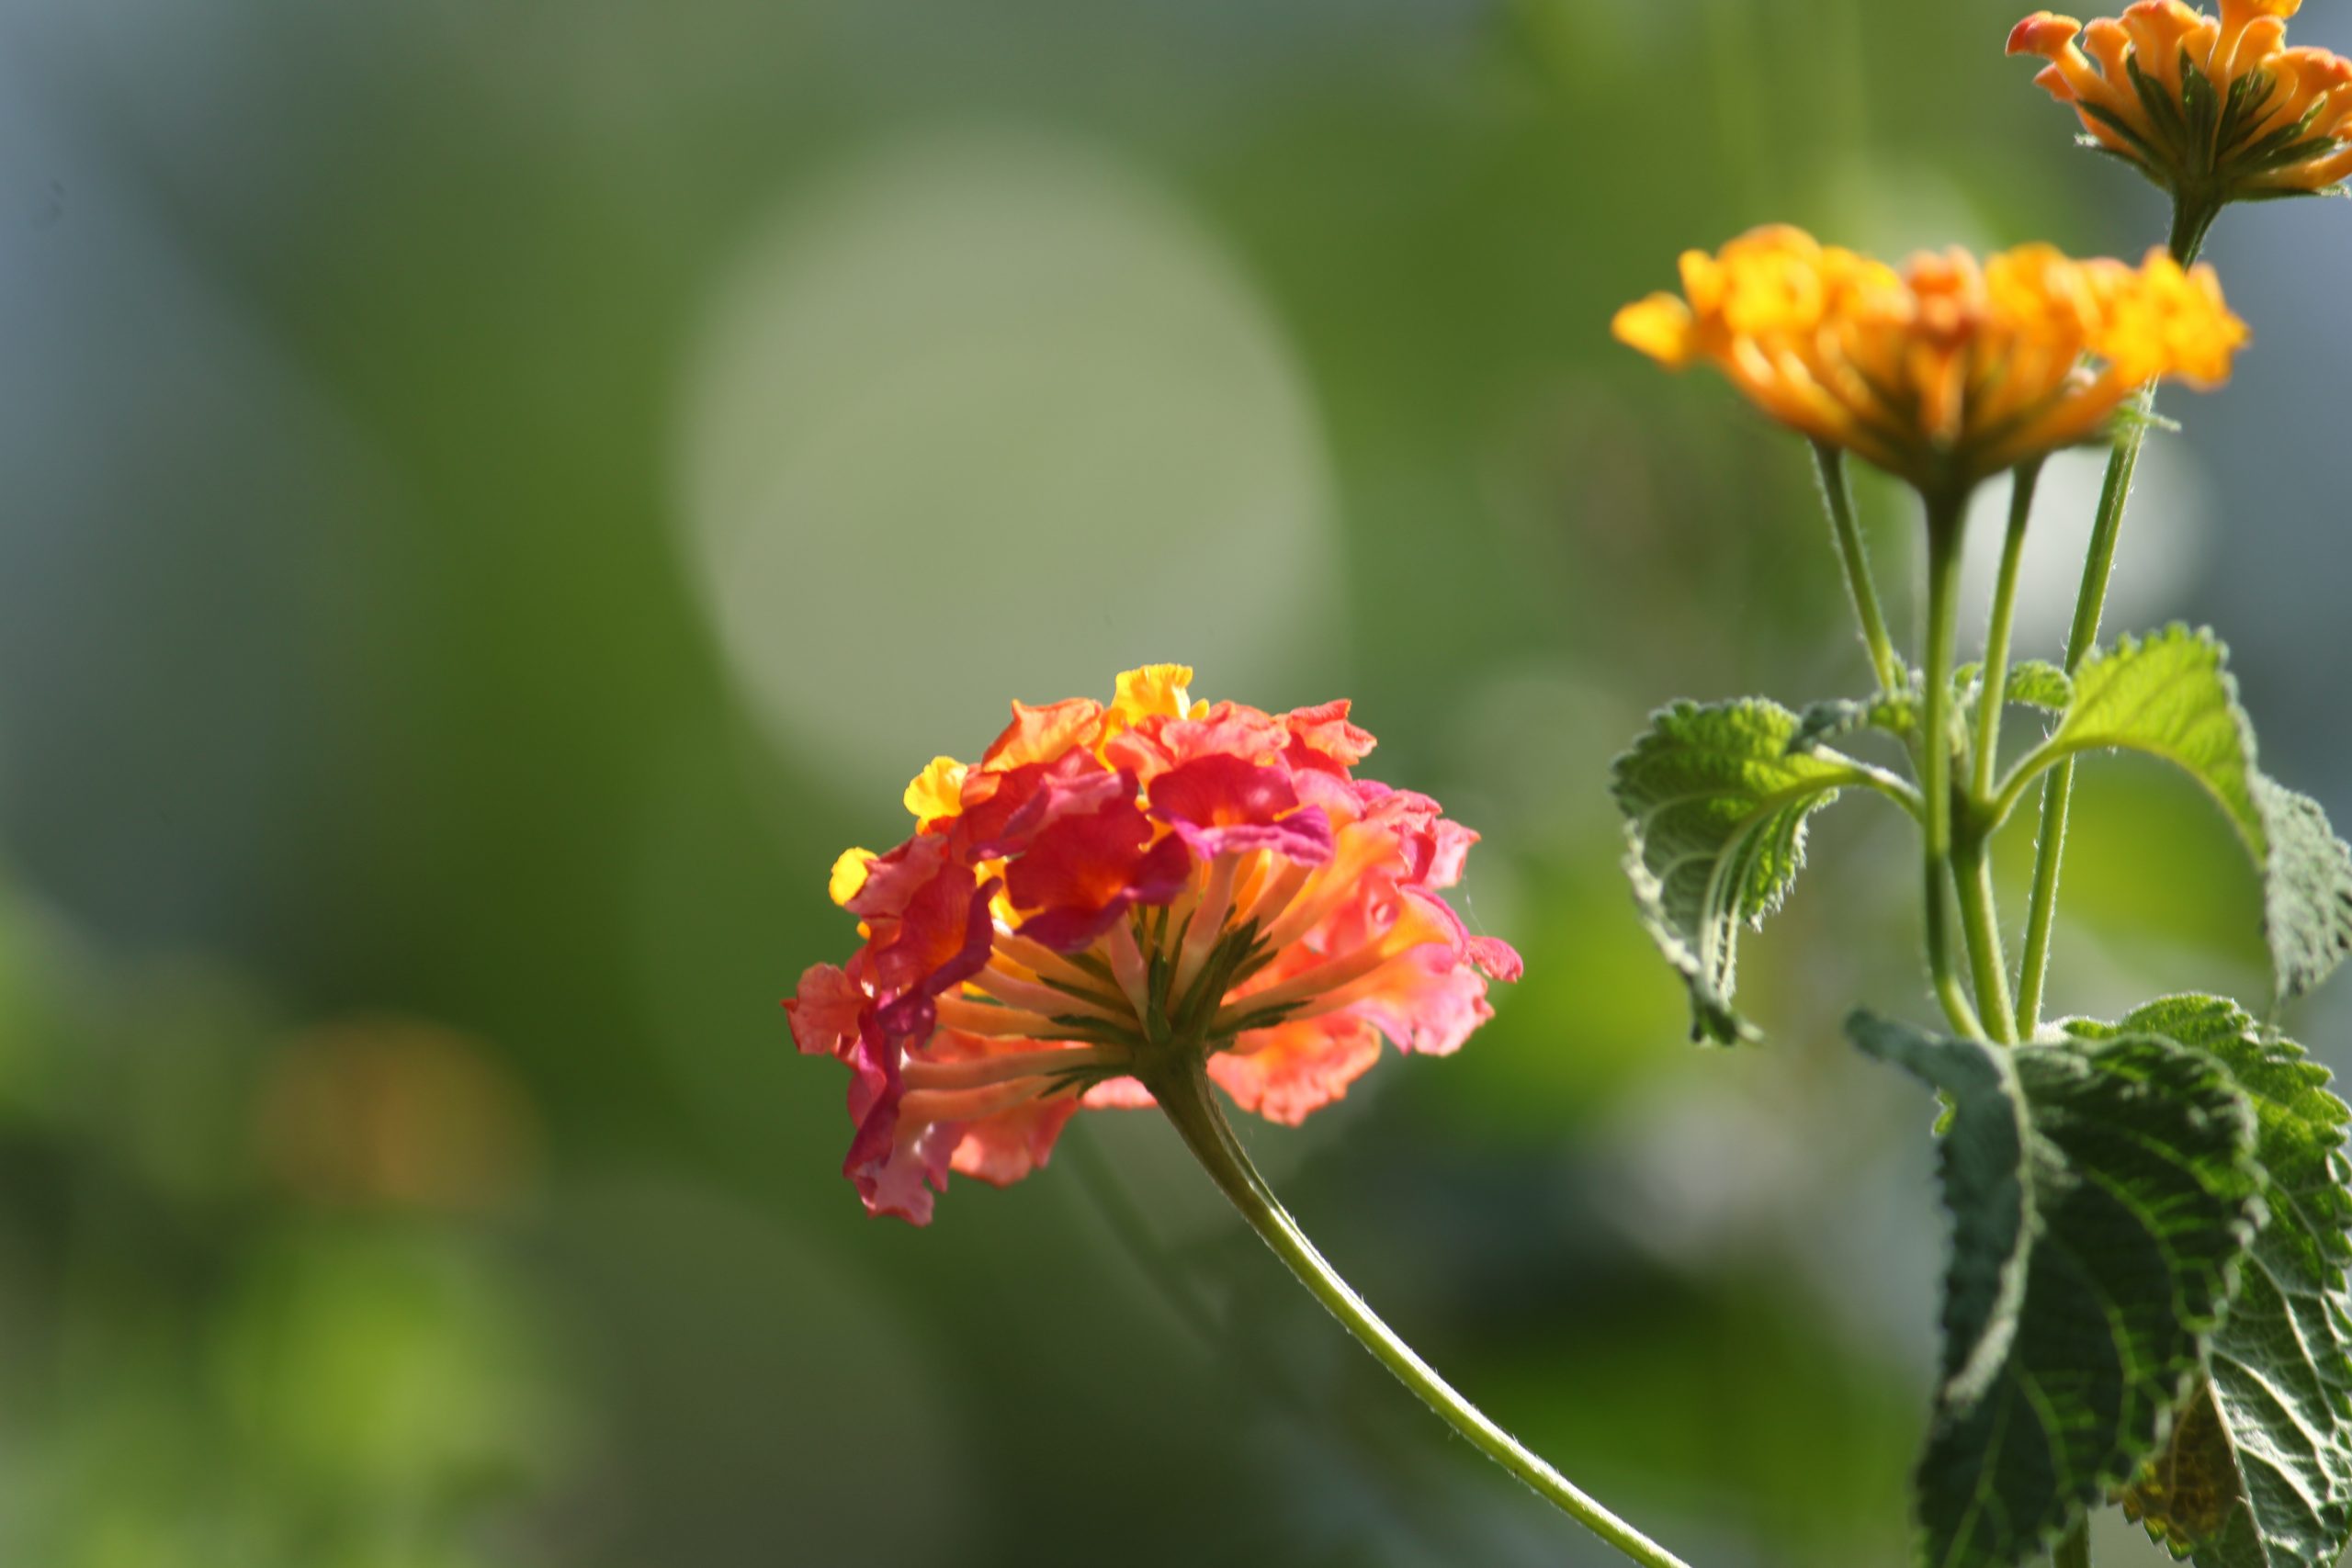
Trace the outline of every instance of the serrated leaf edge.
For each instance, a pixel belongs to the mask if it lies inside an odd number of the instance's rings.
[[[2090,750],[2132,750],[2169,762],[2190,778],[2219,807],[2255,861],[2263,889],[2266,946],[2272,959],[2276,1000],[2289,1000],[2315,989],[2346,954],[2340,948],[2334,961],[2308,977],[2286,970],[2281,953],[2277,894],[2285,881],[2275,861],[2281,797],[2308,805],[2325,826],[2324,811],[2306,797],[2268,777],[2260,768],[2257,739],[2228,662],[2228,648],[2210,627],[2174,621],[2154,634],[2120,637],[2111,648],[2095,651],[2073,677],[2070,704],[2037,755],[2054,761]],[[2245,782],[2246,809],[2253,815],[2252,826],[2202,773],[2168,751],[2135,743],[2110,726],[2060,745],[2078,701],[2097,669],[2119,660],[2143,657],[2177,642],[2192,644],[2210,656],[2208,666],[2223,697],[2223,711],[2233,730]],[[2352,868],[2352,847],[2328,825],[2328,836],[2338,860]]]
[[[1860,762],[1825,747],[1812,746],[1804,753],[1815,762],[1841,770],[1841,773],[1764,795],[1733,832],[1711,869],[1702,909],[1714,908],[1728,868],[1747,865],[1759,829],[1785,808],[1809,801],[1790,838],[1791,874],[1769,890],[1752,913],[1737,914],[1728,922],[1708,922],[1696,950],[1677,927],[1664,902],[1666,878],[1649,867],[1645,852],[1646,829],[1663,810],[1724,793],[1717,790],[1686,792],[1630,807],[1626,774],[1650,754],[1650,746],[1673,726],[1710,715],[1758,714],[1795,728],[1801,716],[1769,698],[1744,697],[1706,704],[1684,698],[1653,710],[1638,738],[1611,762],[1611,793],[1624,818],[1625,850],[1620,863],[1633,888],[1644,926],[1661,953],[1685,981],[1694,1013],[1691,1038],[1728,1044],[1758,1043],[1764,1035],[1732,1006],[1738,927],[1759,931],[1766,919],[1781,910],[1805,864],[1810,816],[1834,803],[1844,789],[1868,782]],[[1723,950],[1713,945],[1717,923],[1726,927],[1734,938]],[[1727,754],[1741,761],[1774,760]],[[1781,761],[1797,753],[1784,743]]]
[[[2247,1151],[2237,1163],[2253,1180],[2236,1248],[2221,1266],[2214,1311],[2201,1314],[2180,1314],[2178,1321],[2197,1340],[2196,1353],[2173,1375],[2153,1424],[2151,1441],[2144,1451],[2110,1466],[2095,1468],[2089,1481],[2095,1491],[2111,1495],[2136,1474],[2148,1457],[2165,1450],[2179,1408],[2203,1374],[2206,1346],[2238,1292],[2242,1268],[2267,1218],[2267,1174],[2249,1152],[2256,1129],[2247,1096],[2223,1061],[2207,1051],[2143,1031],[2136,1035],[2116,1034],[2095,1043],[2109,1044],[2132,1037],[2152,1039],[2205,1062],[2233,1090]],[[2024,1154],[2034,1135],[2012,1049],[1980,1041],[1949,1041],[1973,1047],[1992,1065],[2020,1137],[2019,1223],[2015,1250],[2002,1264],[1999,1301],[2006,1327],[1997,1339],[1990,1329],[1970,1347],[1964,1364],[1939,1385],[1944,1393],[1984,1377],[1981,1364],[1993,1349],[2005,1356],[2018,1331],[2032,1250],[2038,1233],[2030,1161]],[[1860,1010],[1849,1016],[1845,1032],[1865,1053],[1926,1078],[1908,1064],[1882,1056],[1862,1041],[1857,1023],[1900,1023]],[[2049,1551],[2071,1521],[2063,1519],[2025,1541],[2017,1559],[2021,1562]],[[2047,1031],[2026,1049],[2079,1049],[2094,1043]],[[1971,1410],[1990,1388],[1987,1381],[1957,1411],[1937,1411],[1938,1424]],[[1939,1159],[1939,1206],[1957,1223],[1942,1174],[1950,1145]]]

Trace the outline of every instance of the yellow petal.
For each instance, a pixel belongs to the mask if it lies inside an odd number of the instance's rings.
[[[906,807],[921,825],[961,814],[960,791],[967,771],[967,766],[947,756],[936,757],[907,784],[902,799]]]
[[[1696,357],[1695,322],[1690,310],[1676,295],[1659,293],[1617,310],[1611,324],[1612,334],[1620,341],[1672,369],[1682,369]]]
[[[829,881],[829,896],[837,906],[845,906],[860,891],[866,881],[870,865],[876,857],[871,851],[853,847],[843,852],[833,863]]]
[[[1195,673],[1191,667],[1179,664],[1167,663],[1148,665],[1123,672],[1117,676],[1113,710],[1127,727],[1153,716],[1183,717],[1193,706],[1187,689]]]

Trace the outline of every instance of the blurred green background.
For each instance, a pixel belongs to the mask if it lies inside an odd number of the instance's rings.
[[[1369,769],[1483,829],[1465,910],[1525,951],[1529,976],[1459,1058],[1390,1062],[1306,1129],[1247,1131],[1309,1229],[1410,1338],[1566,1471],[1707,1568],[1902,1562],[1905,1473],[1925,1416],[1941,1228],[1922,1098],[1838,1042],[1852,1001],[1924,1011],[1906,827],[1866,800],[1822,819],[1810,876],[1742,975],[1770,1047],[1701,1054],[1622,887],[1606,763],[1668,696],[1849,694],[1863,679],[1801,452],[1705,378],[1670,379],[1607,340],[1611,309],[1671,279],[1675,252],[1778,218],[1881,251],[2036,239],[2135,255],[2162,233],[2154,196],[2089,153],[2000,45],[2017,4],[1879,6],[1854,0],[1168,0],[1085,6],[1033,0],[4,1],[0,18],[0,1561],[42,1568],[528,1568],[543,1564],[1546,1564],[1611,1560],[1451,1441],[1292,1287],[1148,1117],[1084,1118],[1046,1175],[1001,1193],[959,1179],[928,1233],[866,1219],[841,1178],[842,1075],[794,1055],[775,1000],[855,939],[822,890],[835,852],[903,835],[898,786],[935,751],[975,754],[1011,698],[1102,694],[1125,664],[1189,660],[1200,692],[1274,706],[1347,694],[1384,744]],[[2212,253],[2256,343],[2225,396],[2167,400],[2187,428],[2151,452],[2110,626],[2211,618],[2232,638],[2272,771],[2352,818],[2340,425],[2352,340],[2341,292],[2352,214],[2319,201],[2232,213]],[[2052,1003],[2098,1012],[2191,985],[2260,991],[2257,897],[2227,830],[2187,784],[2120,762],[2090,772]],[[2055,653],[2098,473],[2085,457],[2046,479],[2020,635]],[[1912,519],[1870,490],[1881,571],[1906,622]],[[2351,1064],[2342,988],[2294,1021],[2324,1059]],[[2314,6],[2297,39],[2352,49],[2352,17]],[[2118,1520],[2103,1561],[2155,1561]]]

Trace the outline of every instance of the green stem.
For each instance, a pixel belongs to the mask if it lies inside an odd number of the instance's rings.
[[[1923,680],[1922,787],[1926,799],[1924,886],[1925,941],[1931,978],[1939,998],[1954,1027],[1970,1038],[1984,1038],[1984,1029],[1962,986],[1953,964],[1946,892],[1952,872],[1953,829],[1950,690],[1958,610],[1960,548],[1963,530],[1964,493],[1926,494],[1928,545],[1928,599]]]
[[[1686,1564],[1581,1491],[1453,1389],[1374,1313],[1319,1254],[1259,1175],[1224,1118],[1196,1052],[1176,1052],[1148,1086],[1188,1147],[1239,1213],[1315,1297],[1392,1373],[1471,1444],[1542,1496],[1644,1568],[1689,1568]]]
[[[1883,692],[1899,690],[1903,671],[1890,638],[1858,522],[1842,451],[1818,440],[1813,444],[1819,486],[1838,548],[1849,595],[1856,614],[1871,666]]]
[[[2110,581],[2122,518],[2154,399],[2154,383],[2143,389],[2118,436],[2106,472],[2067,645],[2065,667],[2073,674],[2095,645]],[[2061,762],[2045,782],[2017,999],[2017,1031],[2029,1039],[2039,1029],[2068,820],[2075,768],[2071,760]],[[2170,241],[2172,254],[2182,266],[2192,265],[2219,209],[2208,201],[2176,201]]]
[[[2089,1549],[2087,1520],[2077,1522],[2071,1531],[2060,1541],[2052,1555],[2052,1568],[2090,1568],[2091,1560]]]
[[[1056,1157],[1077,1161],[1080,1187],[1117,1245],[1141,1274],[1147,1286],[1166,1304],[1205,1353],[1230,1359],[1237,1373],[1261,1393],[1306,1425],[1329,1428],[1320,1400],[1309,1393],[1274,1343],[1219,1321],[1194,1276],[1163,1239],[1102,1145],[1097,1119],[1080,1119],[1055,1146]],[[1354,1452],[1368,1467],[1399,1528],[1417,1547],[1442,1556],[1450,1536],[1436,1502],[1419,1472],[1419,1459],[1398,1434],[1363,1423],[1342,1427],[1330,1439]]]
[[[2074,764],[2071,759],[2057,764],[2044,783],[2034,869],[2029,898],[2025,942],[2020,960],[2015,1017],[2017,1032],[2030,1040],[2039,1029],[2054,917],[2059,875],[2068,820]]]
[[[2019,466],[2013,473],[2008,523],[1991,608],[1979,693],[1968,823],[1954,836],[1954,878],[1978,1011],[1996,1041],[2010,1043],[2016,1037],[1988,850],[1988,838],[1995,824],[1986,818],[1986,804],[1993,792],[2001,720],[2005,712],[2009,652],[2022,549],[2041,461],[2035,459]]]
[[[1985,841],[1973,833],[1954,848],[1954,883],[1980,1017],[1996,1043],[2015,1043],[2006,964],[1999,933],[1994,887]]]
[[[2186,267],[2193,264],[2199,252],[2211,225],[2218,216],[2223,204],[2199,196],[2187,198],[2176,197],[2167,247],[2180,265]]]
[[[2153,404],[2153,384],[2140,392],[2112,449],[2106,471],[2065,652],[2065,669],[2074,674],[2096,644],[2120,536],[2120,530],[2143,437],[2145,417]],[[2045,784],[2018,987],[2017,1021],[2019,1032],[2029,1037],[2039,1028],[2075,765],[2071,759],[2057,763]]]
[[[2006,689],[2016,597],[2024,540],[2041,460],[2037,457],[2018,466],[2013,472],[2011,502],[2007,531],[1989,619],[1980,693],[1976,742],[1973,758],[1973,795],[1980,806],[1992,793],[1996,773],[2000,724],[2006,709]]]

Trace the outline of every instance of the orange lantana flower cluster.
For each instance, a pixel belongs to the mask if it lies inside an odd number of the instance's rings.
[[[1962,251],[1919,254],[1899,270],[1786,226],[1766,226],[1736,239],[1714,255],[1692,250],[1680,258],[1683,295],[1659,293],[1617,312],[1614,335],[1672,368],[1711,363],[1770,417],[1818,441],[1850,451],[1927,491],[1948,492],[2048,452],[2093,438],[2140,385],[2169,376],[2207,387],[2225,379],[2246,329],[2227,309],[2210,268],[2185,271],[2159,251],[2136,268],[2113,260],[2073,261],[2047,244],[2026,245],[1978,262]]]
[[[916,831],[887,854],[851,850],[834,867],[832,896],[860,919],[865,944],[847,964],[810,967],[787,1007],[799,1048],[846,1063],[854,1134],[845,1168],[871,1210],[925,1224],[950,1169],[1003,1185],[1044,1164],[1061,1128],[1079,1108],[1151,1105],[1147,1081],[1181,1057],[1205,1057],[1206,1072],[1243,1107],[1288,1123],[1339,1097],[1378,1057],[1383,1035],[1406,1051],[1450,1054],[1488,1016],[1487,978],[1516,979],[1521,961],[1505,943],[1470,935],[1443,898],[1476,837],[1426,797],[1352,776],[1374,743],[1340,702],[1276,715],[1237,704],[1194,702],[1188,668],[1160,664],[1123,673],[1111,705],[1087,699],[1013,707],[1012,722],[973,766],[938,758],[906,791]]]
[[[2042,10],[2018,23],[2008,39],[2009,53],[2040,55],[2050,62],[2035,80],[2076,114],[2095,143],[2140,165],[2157,183],[2193,201],[2217,206],[2227,199],[2321,191],[2352,175],[2352,62],[2324,49],[2286,46],[2286,20],[2299,11],[2301,0],[2222,0],[2216,18],[2179,0],[2138,0],[2120,15],[2087,23]]]

